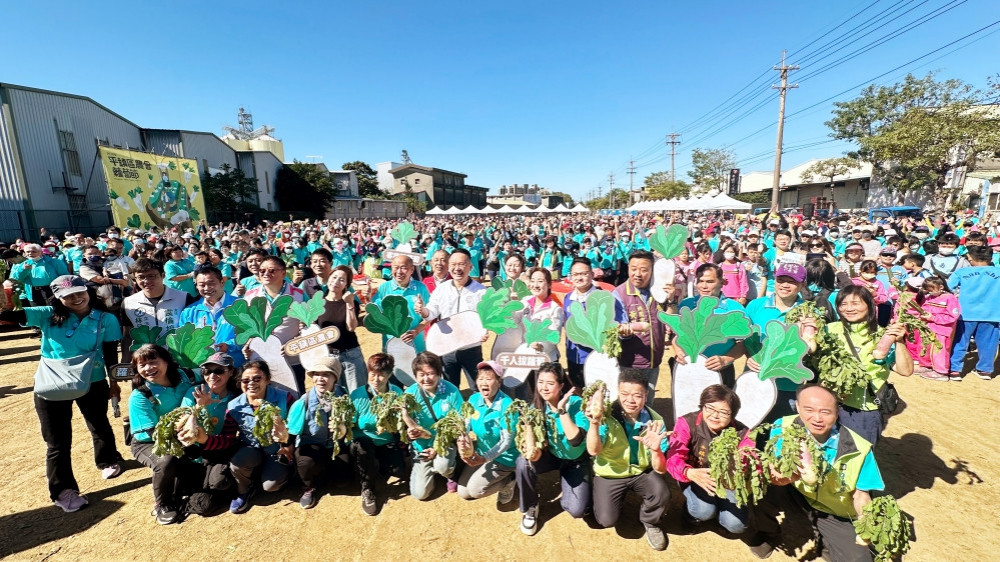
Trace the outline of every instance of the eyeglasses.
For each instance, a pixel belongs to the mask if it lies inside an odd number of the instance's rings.
[[[225,368],[217,368],[213,369],[203,369],[202,373],[205,377],[214,375],[215,376],[220,376],[225,374],[229,371]]]
[[[704,408],[708,417],[715,416],[722,418],[731,418],[731,412],[724,410],[718,410],[710,405],[705,405]]]
[[[822,244],[810,244],[809,247],[812,248],[824,248],[824,245]]]
[[[261,376],[254,376],[252,377],[246,378],[242,378],[241,380],[241,384],[246,385],[253,383],[258,383],[262,381],[263,377]]]
[[[258,273],[262,275],[266,275],[283,274],[285,270],[277,269],[258,269]]]

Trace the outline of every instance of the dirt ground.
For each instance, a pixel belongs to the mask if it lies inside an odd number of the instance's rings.
[[[426,503],[411,499],[402,486],[388,486],[389,499],[378,516],[370,518],[361,512],[358,487],[353,480],[331,486],[311,512],[298,507],[299,485],[291,485],[279,493],[260,495],[249,512],[238,516],[227,513],[207,518],[193,516],[180,525],[160,526],[150,517],[152,502],[149,471],[130,459],[123,475],[104,482],[92,462],[92,445],[81,417],[75,413],[73,455],[76,478],[91,504],[77,513],[65,514],[48,500],[44,466],[45,450],[32,404],[32,377],[38,357],[38,342],[24,330],[0,330],[0,428],[0,522],[0,556],[29,560],[289,559],[497,559],[652,559],[663,555],[682,560],[709,559],[755,560],[742,543],[724,536],[715,524],[687,532],[680,520],[682,497],[673,484],[671,504],[661,523],[671,541],[664,555],[650,550],[637,520],[638,500],[630,496],[618,527],[598,530],[587,520],[574,520],[559,510],[557,482],[552,474],[542,479],[541,529],[534,538],[520,534],[516,501],[498,510],[494,497],[468,502],[442,491]],[[915,517],[917,539],[907,560],[997,560],[1000,544],[996,521],[1000,521],[1000,459],[995,431],[1000,425],[1000,381],[983,381],[972,375],[960,383],[931,382],[917,378],[898,380],[897,386],[908,407],[890,422],[876,455],[890,493],[899,498],[903,509]],[[809,559],[811,546],[800,522],[785,524],[792,532],[772,560]],[[664,366],[654,407],[667,418],[673,416],[668,399],[670,378]],[[365,355],[378,350],[378,338],[360,329]],[[120,439],[121,420],[112,420]],[[119,445],[125,458],[132,459],[124,445]]]

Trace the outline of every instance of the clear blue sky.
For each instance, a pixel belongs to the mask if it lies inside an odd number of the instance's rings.
[[[578,196],[609,184],[608,174],[614,172],[616,186],[628,186],[627,161],[636,158],[636,185],[650,172],[670,169],[664,137],[672,128],[683,132],[677,158],[678,177],[685,177],[692,148],[731,147],[745,172],[772,168],[777,104],[769,87],[778,74],[768,71],[786,48],[802,69],[790,75],[802,85],[788,94],[785,168],[810,158],[838,156],[849,147],[826,139],[832,101],[802,110],[1000,19],[1000,3],[995,0],[847,0],[843,1],[579,2],[387,2],[6,2],[4,32],[0,36],[0,81],[89,96],[142,126],[222,132],[222,125],[235,125],[238,105],[254,113],[255,125],[273,125],[289,159],[320,155],[331,168],[348,161],[396,161],[405,148],[416,163],[467,173],[469,183],[496,190],[501,184],[532,183]],[[1000,24],[877,80],[893,84],[909,71],[919,74],[938,69],[940,78],[959,78],[982,87],[999,70]],[[757,78],[751,102],[716,123],[698,119]],[[941,15],[879,46],[865,46],[936,12]],[[810,78],[807,74],[857,50],[855,58]],[[854,98],[860,86],[836,99]],[[759,105],[736,123],[732,119]]]

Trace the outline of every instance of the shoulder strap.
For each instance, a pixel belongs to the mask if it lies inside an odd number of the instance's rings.
[[[844,334],[852,353],[859,362],[862,362],[855,345],[846,326]],[[877,389],[874,385],[872,380],[869,379],[866,386],[867,391],[870,392],[876,405],[880,405],[881,402],[877,396]]]
[[[852,353],[859,362],[861,361],[858,351],[850,335],[849,327],[844,323],[844,335],[849,347],[850,347]]]
[[[438,422],[438,418],[435,413],[430,403],[422,389],[417,388],[417,390],[421,397],[428,411],[434,422]]]

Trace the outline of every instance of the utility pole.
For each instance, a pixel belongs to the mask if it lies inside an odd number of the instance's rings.
[[[773,176],[771,206],[778,209],[779,201],[780,178],[781,168],[781,160],[783,148],[783,130],[785,110],[786,93],[789,88],[797,88],[798,84],[789,86],[787,82],[788,72],[791,70],[798,70],[800,66],[786,66],[785,61],[785,50],[782,51],[781,67],[772,67],[780,72],[781,86],[776,86],[772,85],[772,89],[778,89],[780,98],[776,147],[775,162]]]
[[[609,173],[609,208],[615,208],[614,193],[614,173]]]
[[[634,183],[634,176],[635,172],[634,161],[630,157],[630,162],[628,174],[629,174],[629,197],[628,201],[629,205],[633,204],[637,198],[633,195]]]
[[[675,181],[675,164],[676,146],[681,142],[675,139],[682,135],[672,132],[666,136],[670,139],[665,143],[670,146],[671,168],[671,176],[670,174],[671,181]]]

